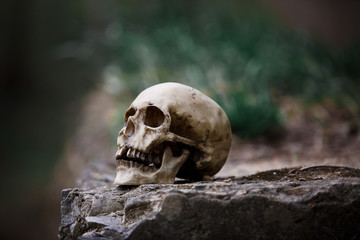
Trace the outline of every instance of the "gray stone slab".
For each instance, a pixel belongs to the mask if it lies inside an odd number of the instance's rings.
[[[323,179],[319,178],[315,180],[290,179],[286,177],[281,180],[272,181],[236,179],[232,178],[190,183],[142,185],[138,187],[99,187],[87,190],[77,189],[66,189],[62,191],[60,239],[360,239],[360,177],[332,177]]]

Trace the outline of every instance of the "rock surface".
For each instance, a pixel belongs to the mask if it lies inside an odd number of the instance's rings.
[[[360,169],[321,167],[298,169],[285,169],[269,171],[238,179],[234,178],[215,179],[198,182],[178,182],[174,184],[156,184],[142,185],[138,187],[113,187],[103,186],[90,189],[66,189],[62,191],[60,239],[360,239]]]

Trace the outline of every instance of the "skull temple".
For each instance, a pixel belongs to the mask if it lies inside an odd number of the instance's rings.
[[[124,126],[119,132],[117,141],[118,149],[116,156],[116,169],[117,173],[114,185],[137,185],[149,183],[174,183],[175,177],[198,180],[214,175],[221,169],[227,158],[230,148],[232,138],[230,124],[226,114],[217,103],[199,91],[191,87],[177,83],[162,83],[146,89],[138,95],[125,114],[124,118],[125,122]]]

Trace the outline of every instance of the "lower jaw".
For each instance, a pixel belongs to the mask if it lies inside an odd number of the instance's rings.
[[[126,168],[122,166],[118,166],[117,169],[117,174],[114,183],[114,185],[122,185],[137,186],[143,184],[151,184],[158,183],[157,179],[159,174],[159,171],[151,172],[146,172],[142,171],[139,169],[134,167],[130,168]],[[171,182],[171,183],[175,180],[171,179],[166,179],[166,182]]]

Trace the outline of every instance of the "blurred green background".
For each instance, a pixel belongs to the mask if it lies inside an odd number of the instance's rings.
[[[84,99],[97,89],[107,92],[116,104],[108,124],[109,138],[103,140],[116,147],[116,135],[122,124],[122,114],[137,94],[145,88],[157,83],[172,81],[184,83],[202,91],[217,101],[228,114],[234,134],[244,139],[279,136],[286,121],[277,99],[285,96],[300,99],[306,105],[327,101],[347,112],[350,120],[359,118],[360,91],[360,32],[358,28],[360,4],[354,1],[337,2],[323,1],[318,3],[274,0],[266,2],[260,1],[105,1],[6,1],[1,7],[2,29],[0,46],[2,115],[1,152],[1,186],[3,190],[1,199],[2,227],[0,234],[1,239],[20,237],[43,239],[56,238],[56,230],[59,220],[60,189],[71,186],[48,185],[54,181],[56,167],[61,166],[66,146],[79,127]],[[53,196],[49,197],[48,188],[53,188]],[[17,232],[18,227],[26,230]]]

